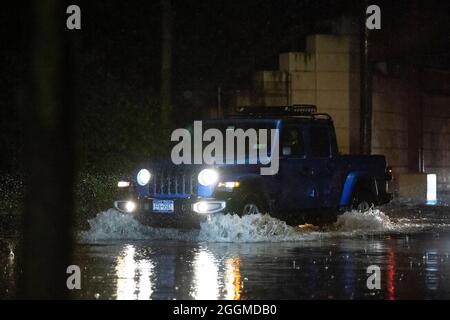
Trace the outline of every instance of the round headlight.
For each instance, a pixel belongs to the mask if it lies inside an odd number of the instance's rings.
[[[210,186],[215,184],[218,180],[218,174],[215,170],[209,169],[204,169],[199,173],[198,178],[199,183],[205,186]]]
[[[151,176],[150,172],[146,169],[142,169],[138,172],[137,177],[137,183],[142,186],[145,186],[150,180]]]

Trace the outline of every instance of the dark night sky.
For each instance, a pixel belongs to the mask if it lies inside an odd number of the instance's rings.
[[[174,14],[174,76],[175,84],[184,88],[222,84],[229,85],[247,81],[254,69],[271,68],[276,67],[278,53],[282,51],[303,49],[304,34],[313,31],[315,19],[336,15],[348,9],[341,5],[350,1],[333,2],[327,1],[257,1],[253,0],[241,1],[189,1],[173,0]],[[83,11],[83,44],[87,50],[98,50],[106,53],[105,63],[112,72],[118,72],[122,78],[140,74],[151,86],[158,87],[160,66],[160,14],[159,1],[137,1],[126,3],[119,1],[93,1],[82,7]]]
[[[317,28],[317,22],[347,13],[356,11],[358,0],[331,1],[327,0],[251,0],[242,1],[231,0],[201,0],[193,1],[173,0],[174,16],[173,72],[175,88],[193,90],[201,88],[208,90],[219,85],[232,88],[238,88],[247,85],[251,77],[252,72],[258,69],[276,69],[279,52],[302,50],[304,46],[305,35],[322,30]],[[97,68],[99,72],[109,72],[122,81],[127,81],[144,88],[152,88],[156,93],[159,89],[160,73],[160,10],[159,1],[149,1],[137,0],[130,1],[104,0],[94,1],[70,1],[80,5],[82,12],[82,23],[81,38],[83,55],[95,56],[89,69]],[[24,65],[27,61],[26,48],[30,37],[28,25],[31,13],[25,1],[6,6],[2,12],[2,31],[4,59],[2,64],[3,74],[11,73],[8,81],[20,79]],[[410,1],[401,0],[397,1],[378,1],[383,3],[383,14],[394,10],[394,17],[410,10]],[[61,23],[64,27],[66,15],[62,15]],[[175,89],[174,96],[179,93]]]
[[[247,82],[254,69],[272,68],[276,67],[278,53],[285,51],[303,50],[305,34],[317,31],[317,21],[354,11],[359,1],[353,0],[332,1],[328,0],[250,0],[243,1],[229,0],[198,0],[194,1],[172,0],[175,13],[174,30],[174,73],[175,83],[182,86],[216,84],[220,83],[232,85],[239,81]],[[82,28],[81,33],[83,53],[88,54],[95,52],[99,57],[98,62],[107,71],[112,72],[124,80],[138,80],[148,86],[158,88],[160,76],[160,14],[159,1],[150,1],[136,0],[131,1],[103,0],[94,1],[70,1],[80,5],[82,12]],[[2,37],[4,45],[2,50],[6,59],[1,67],[9,66],[18,54],[24,54],[23,49],[30,37],[27,33],[30,17],[28,1],[19,1],[2,9]],[[377,1],[383,3],[383,9],[396,12],[399,17],[410,9],[410,1],[399,0],[395,1]],[[65,14],[61,18],[62,27],[65,22]],[[433,16],[425,16],[429,20],[433,20]],[[21,58],[26,60],[26,54]]]

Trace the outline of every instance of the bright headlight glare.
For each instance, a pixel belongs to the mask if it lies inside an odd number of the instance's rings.
[[[212,169],[204,169],[199,173],[198,178],[199,183],[205,186],[211,186],[217,183],[218,179],[218,172]]]
[[[205,202],[200,202],[199,204],[198,202],[197,209],[199,213],[206,213],[208,210],[208,204]]]
[[[125,210],[128,212],[133,212],[135,210],[136,206],[136,204],[135,203],[131,201],[127,201],[125,205]]]
[[[125,188],[130,186],[130,182],[128,181],[118,181],[117,186],[119,188]]]
[[[226,207],[226,203],[223,201],[201,201],[193,204],[193,211],[201,214],[205,214],[214,213],[222,211]]]
[[[142,186],[145,186],[150,180],[151,176],[150,172],[146,169],[142,169],[138,172],[137,177],[137,183]]]

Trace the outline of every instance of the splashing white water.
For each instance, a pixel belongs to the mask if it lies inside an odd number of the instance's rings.
[[[365,212],[353,211],[346,212],[338,217],[338,221],[334,224],[332,229],[342,232],[369,231],[394,231],[396,228],[395,224],[391,222],[390,218],[385,214],[381,211],[377,209],[372,209]]]
[[[288,225],[284,222],[265,214],[247,215],[242,217],[227,214],[227,215],[213,215],[210,220],[202,223],[198,239],[202,241],[225,242],[271,242],[294,241],[308,240],[319,237],[321,233],[304,231]]]
[[[80,234],[81,241],[117,240],[131,240],[154,239],[171,239],[184,240],[188,241],[196,238],[198,231],[194,230],[186,231],[175,229],[163,228],[155,228],[141,224],[132,215],[120,212],[114,209],[110,209],[100,213],[94,218],[88,221],[90,228],[89,230]]]
[[[214,215],[208,220],[202,223],[200,230],[183,230],[164,228],[154,228],[140,224],[133,216],[118,212],[114,208],[100,213],[93,219],[89,220],[90,229],[80,235],[82,241],[93,241],[119,239],[137,240],[148,239],[220,242],[279,242],[313,240],[342,235],[378,232],[398,231],[399,227],[394,223],[382,211],[375,209],[362,213],[355,211],[347,212],[340,216],[335,224],[329,226],[323,231],[316,231],[289,226],[284,222],[268,215],[257,214],[240,217],[236,215]]]

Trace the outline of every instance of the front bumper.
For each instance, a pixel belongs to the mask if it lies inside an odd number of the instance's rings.
[[[205,221],[211,214],[219,214],[225,212],[227,208],[227,201],[225,200],[195,198],[172,198],[168,199],[145,198],[141,199],[132,199],[115,201],[114,206],[117,210],[134,215],[141,223],[152,226],[159,227],[194,228],[198,228],[201,222]],[[154,202],[163,200],[173,204],[168,210],[155,210]],[[128,204],[132,201],[133,205]],[[134,210],[127,210],[131,208]]]

